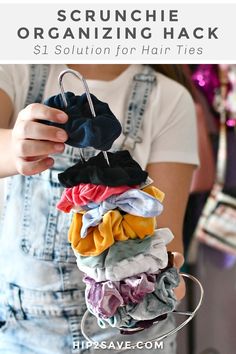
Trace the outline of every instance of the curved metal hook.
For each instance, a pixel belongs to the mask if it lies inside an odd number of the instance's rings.
[[[200,292],[200,297],[197,305],[195,309],[191,312],[173,311],[174,314],[189,316],[185,321],[175,328],[158,337],[150,339],[146,340],[148,341],[143,341],[142,344],[144,345],[151,342],[157,342],[162,340],[176,333],[185,326],[194,318],[202,303],[203,298],[204,294],[204,290],[199,280],[190,274],[180,273],[180,275],[191,280],[196,284],[198,285]],[[82,318],[81,325],[81,331],[86,340],[92,344],[93,345],[97,344],[95,345],[99,346],[99,344],[92,339],[92,338],[87,335],[84,329],[85,327],[85,323],[90,313],[87,309]],[[126,332],[130,331],[130,332],[138,330],[142,330],[145,329],[140,327],[136,327],[134,328],[125,328]],[[141,342],[140,340],[137,342],[133,342],[130,344],[132,348],[135,348]],[[119,350],[121,351],[126,350],[125,346],[124,348],[116,348],[113,350]],[[153,325],[157,324],[160,322],[158,321],[153,323]],[[125,329],[123,328],[118,328],[121,329]]]
[[[70,69],[65,69],[67,70],[62,71],[59,76],[58,79],[60,89],[62,97],[63,102],[65,107],[69,106],[68,105],[68,103],[66,99],[65,92],[63,85],[63,77],[67,74],[69,73],[73,75],[82,81],[91,112],[93,117],[96,117],[96,115],[93,103],[91,97],[89,89],[86,81],[82,75],[78,72],[74,70]],[[103,151],[103,154],[106,161],[109,167],[109,161],[108,157],[107,152]],[[80,153],[80,158],[81,156],[82,161],[84,161],[84,157],[82,151],[82,149],[79,149]]]

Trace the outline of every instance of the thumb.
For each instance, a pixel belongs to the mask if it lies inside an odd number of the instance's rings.
[[[180,282],[177,288],[174,289],[174,291],[176,298],[178,301],[182,300],[185,295],[186,291],[186,288],[184,280],[182,276],[180,278]],[[175,266],[178,270],[183,266],[184,262],[184,257],[181,253],[177,252],[172,252],[172,253],[174,256],[174,268]]]
[[[179,269],[183,266],[184,262],[184,257],[181,253],[177,252],[172,252],[172,253],[174,256],[174,268],[175,266],[178,270]]]

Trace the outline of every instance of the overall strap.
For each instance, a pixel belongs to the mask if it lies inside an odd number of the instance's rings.
[[[134,76],[132,86],[131,93],[128,101],[128,105],[127,112],[123,128],[123,133],[125,136],[124,140],[122,144],[122,149],[126,149],[130,151],[134,150],[136,143],[142,142],[141,130],[145,111],[148,100],[153,88],[156,84],[156,77],[154,69],[147,65],[145,65],[142,72]]]
[[[42,101],[44,91],[48,76],[49,72],[50,66],[49,64],[32,64],[31,66],[30,64],[29,85],[28,92],[26,97],[25,106],[26,106],[32,103],[41,103]]]

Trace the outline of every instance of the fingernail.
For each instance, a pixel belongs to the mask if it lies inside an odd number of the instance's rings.
[[[67,134],[66,133],[62,131],[58,131],[56,134],[56,136],[59,140],[64,141],[68,140],[67,139]]]
[[[64,144],[55,144],[54,146],[56,151],[63,151],[64,149]]]
[[[63,113],[58,113],[57,116],[58,119],[62,121],[66,121],[68,117],[65,113],[61,112]]]
[[[50,167],[54,164],[54,160],[52,159],[48,159],[50,160],[46,160],[46,166]]]

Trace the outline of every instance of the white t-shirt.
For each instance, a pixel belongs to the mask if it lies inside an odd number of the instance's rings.
[[[137,144],[133,156],[144,169],[148,163],[163,162],[177,162],[198,165],[199,161],[198,157],[197,140],[196,120],[194,104],[192,99],[188,91],[183,86],[176,82],[157,72],[157,83],[152,92],[147,105],[143,121],[142,142]],[[110,81],[94,80],[87,80],[90,91],[101,100],[108,103],[112,111],[120,121],[122,125],[125,117],[127,100],[129,96],[133,76],[142,70],[141,64],[131,65],[115,79]],[[29,65],[24,64],[10,65],[0,65],[0,88],[4,90],[14,102],[15,112],[11,122],[11,127],[13,126],[18,113],[23,107],[27,95],[29,83]],[[66,69],[66,65],[58,64],[52,64],[50,67],[49,77],[44,92],[44,99],[60,93],[57,79],[60,72]],[[77,94],[82,94],[84,90],[82,83],[75,76],[67,74],[63,80],[64,88]],[[118,145],[124,139],[121,135],[116,142]]]

